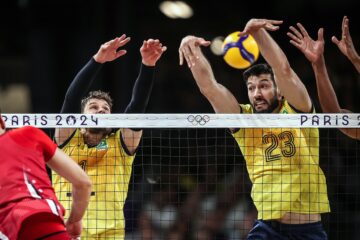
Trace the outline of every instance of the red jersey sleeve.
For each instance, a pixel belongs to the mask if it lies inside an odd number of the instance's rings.
[[[37,128],[29,126],[14,130],[9,133],[12,138],[19,144],[27,148],[34,148],[43,153],[44,157],[44,159],[46,162],[52,158],[55,153],[57,146],[43,131]]]

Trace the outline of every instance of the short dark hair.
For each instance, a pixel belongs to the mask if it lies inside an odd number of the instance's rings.
[[[93,91],[89,92],[89,94],[81,100],[81,112],[83,112],[85,108],[85,105],[90,101],[88,100],[95,99],[100,99],[106,101],[110,107],[110,109],[111,109],[113,105],[113,101],[109,94],[109,93],[101,91],[102,90],[95,90],[97,91]]]
[[[246,83],[247,83],[249,77],[254,76],[258,76],[262,74],[270,74],[272,80],[276,85],[274,78],[274,74],[272,69],[269,65],[265,63],[260,63],[262,64],[257,64],[252,66],[245,71],[243,73],[243,77]]]

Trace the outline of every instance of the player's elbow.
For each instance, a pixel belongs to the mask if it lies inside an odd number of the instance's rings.
[[[75,181],[72,182],[73,188],[79,190],[86,191],[90,192],[92,187],[92,183],[89,177],[85,174],[82,176]]]
[[[274,72],[279,76],[283,76],[285,78],[290,78],[293,72],[291,67],[288,61],[282,61],[276,67],[272,67],[274,68]]]
[[[200,87],[200,91],[202,94],[203,95],[207,98],[212,97],[215,93],[216,95],[217,90],[219,87],[217,83],[211,83]]]
[[[206,97],[210,96],[211,94],[211,89],[207,87],[201,87],[200,90],[201,94],[205,96]]]
[[[360,129],[356,128],[343,128],[339,130],[341,130],[341,132],[342,132],[349,137],[356,140],[360,140]]]

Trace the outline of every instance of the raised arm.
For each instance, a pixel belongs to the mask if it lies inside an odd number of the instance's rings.
[[[342,36],[341,40],[338,40],[334,35],[332,38],[333,43],[335,43],[343,54],[350,60],[359,73],[360,73],[360,57],[357,52],[354,46],[349,30],[349,20],[346,15],[343,17],[342,26]]]
[[[81,168],[67,155],[61,150],[57,148],[54,155],[47,163],[49,167],[67,180],[72,183],[72,190],[73,200],[71,209],[69,217],[66,223],[66,228],[68,232],[72,239],[80,236],[82,228],[82,224],[81,221],[86,209],[88,205],[89,200],[91,191],[91,182],[89,178]]]
[[[292,26],[290,28],[291,32],[288,32],[288,36],[291,38],[290,43],[299,49],[312,64],[313,69],[315,74],[317,89],[319,99],[322,110],[327,113],[349,113],[350,111],[345,109],[341,109],[339,105],[338,100],[330,80],[326,66],[324,55],[324,45],[323,30],[321,27],[318,31],[318,39],[314,40],[310,37],[305,28],[299,23],[297,25],[299,30]],[[360,131],[357,129],[340,129],[342,132],[350,137],[357,139],[360,139]]]
[[[133,88],[132,95],[130,102],[126,108],[125,113],[145,113],[150,97],[152,91],[154,79],[154,75],[155,65],[167,48],[157,39],[151,39],[143,41],[140,51],[142,58],[142,62],[139,74],[136,80]],[[133,155],[139,144],[142,134],[141,129],[121,129],[122,138],[127,148]]]
[[[208,61],[201,51],[201,47],[206,47],[210,45],[210,42],[198,37],[192,36],[187,36],[182,39],[179,49],[180,66],[184,64],[184,58],[186,62],[191,71],[198,86],[201,92],[208,100],[216,113],[240,113],[240,107],[236,99],[232,93],[222,85],[217,82],[215,78],[211,67]]]
[[[246,25],[244,30],[239,35],[251,34],[258,44],[261,54],[272,68],[274,73],[275,79],[281,93],[289,103],[297,109],[303,112],[310,112],[312,108],[312,105],[310,97],[303,83],[291,67],[286,56],[282,50],[267,31],[275,31],[279,29],[279,25],[283,21],[262,19],[251,19]]]
[[[112,61],[126,54],[126,50],[117,50],[123,46],[131,40],[124,33],[123,35],[107,42],[101,45],[100,49],[98,51],[90,60],[79,72],[74,79],[67,90],[61,111],[61,113],[80,113],[80,103],[82,98],[86,95],[90,88],[98,72],[101,68],[102,64],[106,62]],[[55,140],[59,146],[68,139],[71,134],[76,130],[72,128],[61,129],[55,129]]]

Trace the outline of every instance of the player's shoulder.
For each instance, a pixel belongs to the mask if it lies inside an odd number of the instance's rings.
[[[293,106],[286,100],[284,99],[282,102],[282,106],[280,110],[280,113],[316,113],[316,111],[313,104],[312,105],[311,110],[308,112],[304,112],[300,110],[299,110]]]
[[[240,104],[241,112],[241,113],[245,113],[245,114],[249,113],[253,113],[253,110],[251,105],[249,104]]]
[[[279,112],[279,113],[286,114],[297,113],[297,110],[286,100],[284,99],[280,102],[281,106]]]
[[[14,136],[20,136],[28,138],[32,138],[43,137],[47,136],[43,131],[35,127],[31,126],[26,126],[12,131],[11,135]]]
[[[107,135],[110,137],[120,138],[121,134],[121,128],[113,128],[109,134]]]
[[[38,128],[31,126],[26,126],[20,129],[20,130],[24,131],[22,132],[30,135],[41,135],[46,134],[43,131]]]

